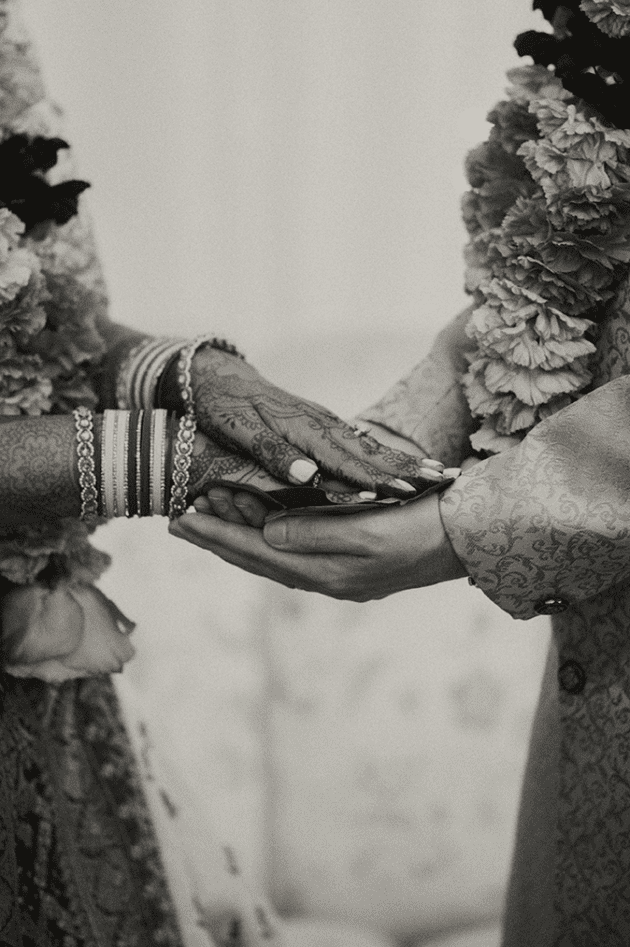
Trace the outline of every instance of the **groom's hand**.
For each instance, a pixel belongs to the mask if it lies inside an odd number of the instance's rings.
[[[263,531],[227,522],[202,513],[188,514],[170,524],[171,534],[213,552],[226,561],[255,574],[267,577],[289,587],[315,591],[336,598],[360,602],[382,598],[399,591],[460,577],[466,574],[454,553],[441,523],[436,494],[395,509],[333,517],[285,517],[266,524]]]

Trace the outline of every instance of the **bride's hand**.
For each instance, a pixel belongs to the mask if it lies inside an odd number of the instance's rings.
[[[262,527],[267,511],[263,504],[252,495],[244,492],[236,493],[228,488],[215,486],[216,481],[231,481],[236,491],[241,484],[251,485],[266,492],[286,487],[286,483],[273,477],[249,456],[235,453],[211,440],[198,429],[195,436],[188,493],[189,500],[201,504],[205,511],[232,523]],[[208,505],[207,495],[215,496],[213,503]]]
[[[419,458],[383,445],[368,435],[358,435],[356,430],[327,409],[286,392],[267,381],[250,365],[234,355],[207,346],[196,353],[192,366],[192,385],[199,428],[210,438],[234,451],[245,451],[275,478],[296,485],[307,485],[320,468],[328,475],[366,490],[378,490],[383,495],[406,497],[413,494],[413,487],[405,481],[420,478],[426,482],[436,478],[436,472],[429,473]]]
[[[273,477],[250,457],[244,454],[236,454],[206,437],[200,430],[195,435],[188,493],[189,501],[193,501],[197,511],[213,515],[228,522],[262,528],[269,509],[255,494],[239,489],[243,485],[252,486],[265,493],[280,489],[285,489],[290,485]],[[362,502],[376,498],[376,494],[358,491],[349,485],[335,481],[323,480],[321,487],[339,502]],[[227,486],[227,481],[234,486]]]
[[[169,529],[172,534],[213,552],[223,559],[252,573],[270,578],[289,587],[315,591],[336,598],[361,602],[381,598],[396,592],[461,577],[465,572],[451,546],[440,519],[436,494],[395,509],[336,517],[292,517],[271,521],[262,531],[231,523],[199,513],[186,515],[171,523]]]

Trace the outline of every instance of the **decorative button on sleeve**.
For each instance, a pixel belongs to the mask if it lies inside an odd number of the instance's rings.
[[[565,600],[561,598],[547,598],[536,603],[534,607],[535,612],[539,615],[554,615],[564,612],[569,607],[569,603]]]
[[[583,667],[579,663],[574,660],[568,660],[561,664],[558,670],[558,680],[560,688],[565,692],[571,694],[578,694],[583,691],[586,683],[586,674]]]

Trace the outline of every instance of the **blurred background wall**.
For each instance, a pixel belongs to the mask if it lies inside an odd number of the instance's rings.
[[[231,338],[274,380],[348,415],[373,399],[422,356],[436,330],[463,305],[459,196],[466,186],[461,169],[466,150],[485,135],[485,114],[503,90],[505,69],[517,63],[511,44],[516,33],[538,22],[525,0],[180,0],[25,0],[52,91],[64,106],[82,176],[94,183],[89,195],[111,292],[113,317],[161,335],[215,331]],[[406,936],[494,916],[500,911],[527,737],[546,643],[546,622],[514,623],[462,582],[361,606],[273,587],[168,537],[163,523],[112,524],[98,539],[117,559],[103,586],[137,622],[138,659],[127,674],[142,691],[169,750],[198,787],[224,835],[236,838],[254,873],[269,886],[282,909],[359,920]]]

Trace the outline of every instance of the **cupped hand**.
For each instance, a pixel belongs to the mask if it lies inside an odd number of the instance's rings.
[[[439,470],[433,469],[417,457],[381,444],[369,435],[357,436],[357,430],[323,407],[288,393],[267,381],[250,365],[234,355],[206,346],[197,352],[192,362],[192,388],[199,427],[208,437],[233,451],[247,452],[277,480],[302,485],[309,483],[318,471],[363,489],[378,490],[381,495],[407,497],[414,492],[413,481],[429,482],[440,478]]]
[[[382,598],[399,591],[433,584],[464,576],[466,572],[455,555],[442,525],[436,494],[394,509],[332,517],[286,517],[267,523],[262,531],[249,526],[225,522],[219,518],[201,513],[187,514],[170,524],[169,530],[173,535],[213,552],[223,559],[249,572],[269,578],[289,587],[318,592],[336,598],[360,602]]]

